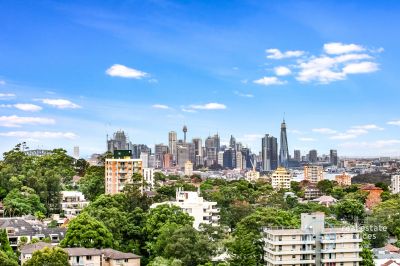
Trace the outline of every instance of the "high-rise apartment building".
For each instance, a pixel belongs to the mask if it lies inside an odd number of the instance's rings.
[[[149,166],[149,154],[147,152],[143,152],[140,154],[140,158],[142,161],[142,167],[144,168],[148,168]]]
[[[360,255],[362,248],[360,244],[362,241],[362,231],[355,227],[338,227],[330,226],[325,224],[325,215],[322,213],[301,213],[301,226],[299,229],[285,228],[264,228],[263,232],[264,238],[264,258],[266,266],[294,265],[298,266],[319,265],[329,266],[333,265],[350,266],[359,266],[362,259]]]
[[[338,164],[338,157],[337,150],[335,150],[331,149],[330,152],[330,163],[335,166],[339,165]]]
[[[394,194],[400,193],[400,175],[392,175],[391,180],[391,192]]]
[[[130,156],[127,156],[123,158],[110,159],[106,159],[105,164],[105,194],[114,194],[122,192],[125,185],[132,182],[131,176],[135,173],[143,174],[142,161],[139,159],[131,159]]]
[[[292,176],[291,172],[286,169],[287,168],[281,167],[279,167],[272,173],[271,178],[271,183],[273,188],[276,189],[290,189],[291,186]]]
[[[311,150],[309,151],[309,155],[308,159],[310,163],[314,163],[318,162],[318,157],[317,150]]]
[[[315,184],[322,180],[324,180],[324,176],[323,167],[318,165],[307,165],[305,166],[304,167],[304,179],[308,181],[313,184]]]
[[[282,123],[281,123],[280,142],[280,147],[279,160],[280,166],[287,168],[288,168],[289,160],[289,154],[287,137],[286,126],[285,120],[284,119]]]
[[[278,140],[274,137],[267,134],[266,134],[264,138],[262,138],[262,149],[261,153],[262,157],[262,170],[267,171],[271,171],[277,169],[278,165],[277,141]]]
[[[174,131],[170,131],[168,135],[169,153],[171,153],[173,155],[174,159],[176,159],[177,151],[177,133]]]
[[[294,159],[295,161],[300,162],[301,160],[301,151],[299,150],[294,150]]]

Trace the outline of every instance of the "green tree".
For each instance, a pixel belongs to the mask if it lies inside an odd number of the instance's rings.
[[[365,215],[364,205],[357,200],[355,199],[347,198],[339,201],[334,207],[335,212],[337,217],[337,219],[343,219],[351,223],[360,222],[362,221]]]
[[[10,245],[7,234],[6,229],[0,229],[0,265],[7,265],[11,266],[18,265],[18,259]]]
[[[317,188],[324,194],[329,194],[331,193],[334,186],[334,181],[328,180],[329,179],[325,179],[320,181],[317,183]]]
[[[67,252],[60,248],[56,247],[48,248],[50,247],[46,247],[41,250],[36,251],[32,254],[32,258],[28,260],[24,263],[24,266],[41,266],[45,265],[60,266],[70,266],[68,259],[69,258]]]
[[[36,212],[46,212],[44,205],[40,201],[39,195],[36,195],[34,190],[28,187],[23,186],[21,190],[15,189],[8,193],[3,202],[4,206],[5,212],[6,213],[11,216],[29,214],[33,214]]]
[[[0,265],[5,266],[19,266],[18,261],[13,258],[9,258],[11,257],[5,252],[1,250],[0,251]]]
[[[373,266],[375,265],[374,260],[374,256],[370,246],[370,242],[363,237],[363,241],[361,244],[362,250],[360,254],[362,260],[360,263],[361,266]]]
[[[156,257],[147,265],[150,266],[183,266],[182,261],[181,261],[177,259],[169,259],[161,257]]]
[[[99,196],[105,193],[105,170],[104,166],[90,166],[86,171],[85,175],[79,180],[79,187],[82,192],[89,201],[93,201]]]
[[[201,264],[208,262],[213,254],[214,246],[209,240],[190,225],[181,226],[176,224],[170,224],[162,227],[156,241],[152,247],[152,255],[159,256],[170,259],[174,258],[182,261],[183,265],[188,266]]]
[[[60,245],[63,247],[74,247],[97,248],[103,248],[112,247],[113,242],[112,235],[110,232],[102,222],[91,217],[88,213],[84,212],[79,215],[70,222],[68,228],[65,238],[61,241]]]

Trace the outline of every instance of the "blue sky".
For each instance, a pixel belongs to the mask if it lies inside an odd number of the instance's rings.
[[[400,50],[400,1],[178,1],[155,0],[151,1],[37,1],[3,1],[0,5],[0,151],[4,152],[25,139],[31,148],[45,148],[62,147],[70,151],[78,144],[83,155],[104,151],[106,135],[118,129],[125,129],[133,143],[167,143],[168,130],[180,131],[184,123],[188,126],[188,137],[204,137],[219,132],[222,142],[228,142],[230,133],[257,152],[260,148],[261,136],[268,133],[278,137],[280,124],[284,114],[287,123],[289,148],[302,150],[317,149],[323,154],[334,148],[341,155],[373,156],[378,155],[400,156],[400,113],[398,105],[400,81],[398,76]]]

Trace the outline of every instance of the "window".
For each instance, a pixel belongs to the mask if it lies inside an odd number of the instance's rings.
[[[295,259],[297,257],[294,255],[292,255],[292,258]]]
[[[92,260],[92,256],[86,256],[86,260]]]
[[[129,262],[129,259],[124,259],[124,262],[127,263]]]
[[[296,236],[294,235],[293,234],[292,239],[296,239]]]

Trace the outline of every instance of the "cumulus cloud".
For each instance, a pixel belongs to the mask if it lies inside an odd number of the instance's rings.
[[[354,44],[345,44],[338,42],[331,42],[333,43],[328,43],[324,44],[324,51],[328,54],[341,54],[353,52],[360,52],[365,50],[365,48],[360,45]]]
[[[343,133],[339,133],[329,138],[332,138],[330,139],[343,140],[352,139],[356,138],[361,135],[367,134],[372,130],[380,130],[378,131],[384,130],[384,129],[374,124],[365,124],[367,125],[362,125],[354,126],[347,130]]]
[[[373,72],[379,70],[378,66],[379,65],[373,62],[361,62],[359,63],[354,63],[346,65],[343,69],[343,72],[347,74],[368,73]]]
[[[198,105],[190,105],[191,110],[192,109],[205,110],[219,110],[228,108],[226,106],[226,105],[219,103],[206,103],[208,104]]]
[[[0,104],[0,108],[15,108],[24,111],[28,111],[33,112],[42,110],[42,107],[38,106],[39,105],[29,104],[18,103],[16,104]]]
[[[148,73],[135,69],[119,64],[115,64],[106,70],[106,74],[110,76],[117,77],[127,78],[140,79],[145,77],[148,76]]]
[[[393,120],[395,121],[390,121],[386,123],[389,125],[391,125],[400,126],[400,120]]]
[[[304,53],[304,51],[297,50],[281,52],[279,49],[273,48],[271,49],[267,49],[266,51],[267,55],[268,53],[267,58],[272,59],[282,59],[286,58],[299,57],[303,55]]]
[[[26,138],[33,139],[48,139],[50,138],[55,139],[59,138],[70,139],[75,139],[78,137],[75,133],[69,132],[57,132],[39,131],[35,131],[31,132],[27,131],[12,131],[10,132],[4,132],[0,133],[0,136],[9,137],[21,138],[26,139]]]
[[[333,134],[337,133],[337,131],[329,128],[315,128],[311,130],[314,132],[324,134]]]
[[[282,85],[286,83],[286,81],[279,80],[277,77],[263,77],[263,78],[256,80],[252,81],[256,84],[267,86],[274,85]]]
[[[80,108],[82,107],[68,100],[64,99],[41,99],[40,101],[45,104],[49,105],[56,108],[63,109],[75,109]]]
[[[385,129],[374,124],[367,124],[365,125],[360,125],[351,127],[357,129],[372,130],[383,130]]]
[[[50,118],[36,117],[23,117],[15,115],[10,115],[12,116],[0,116],[0,126],[7,127],[20,127],[27,124],[30,125],[45,125],[54,124],[55,120]]]
[[[275,74],[278,76],[284,76],[289,75],[291,74],[291,70],[287,67],[283,66],[279,66],[274,68]]]
[[[160,104],[156,104],[152,105],[152,108],[159,109],[170,109],[170,107],[166,105]]]

